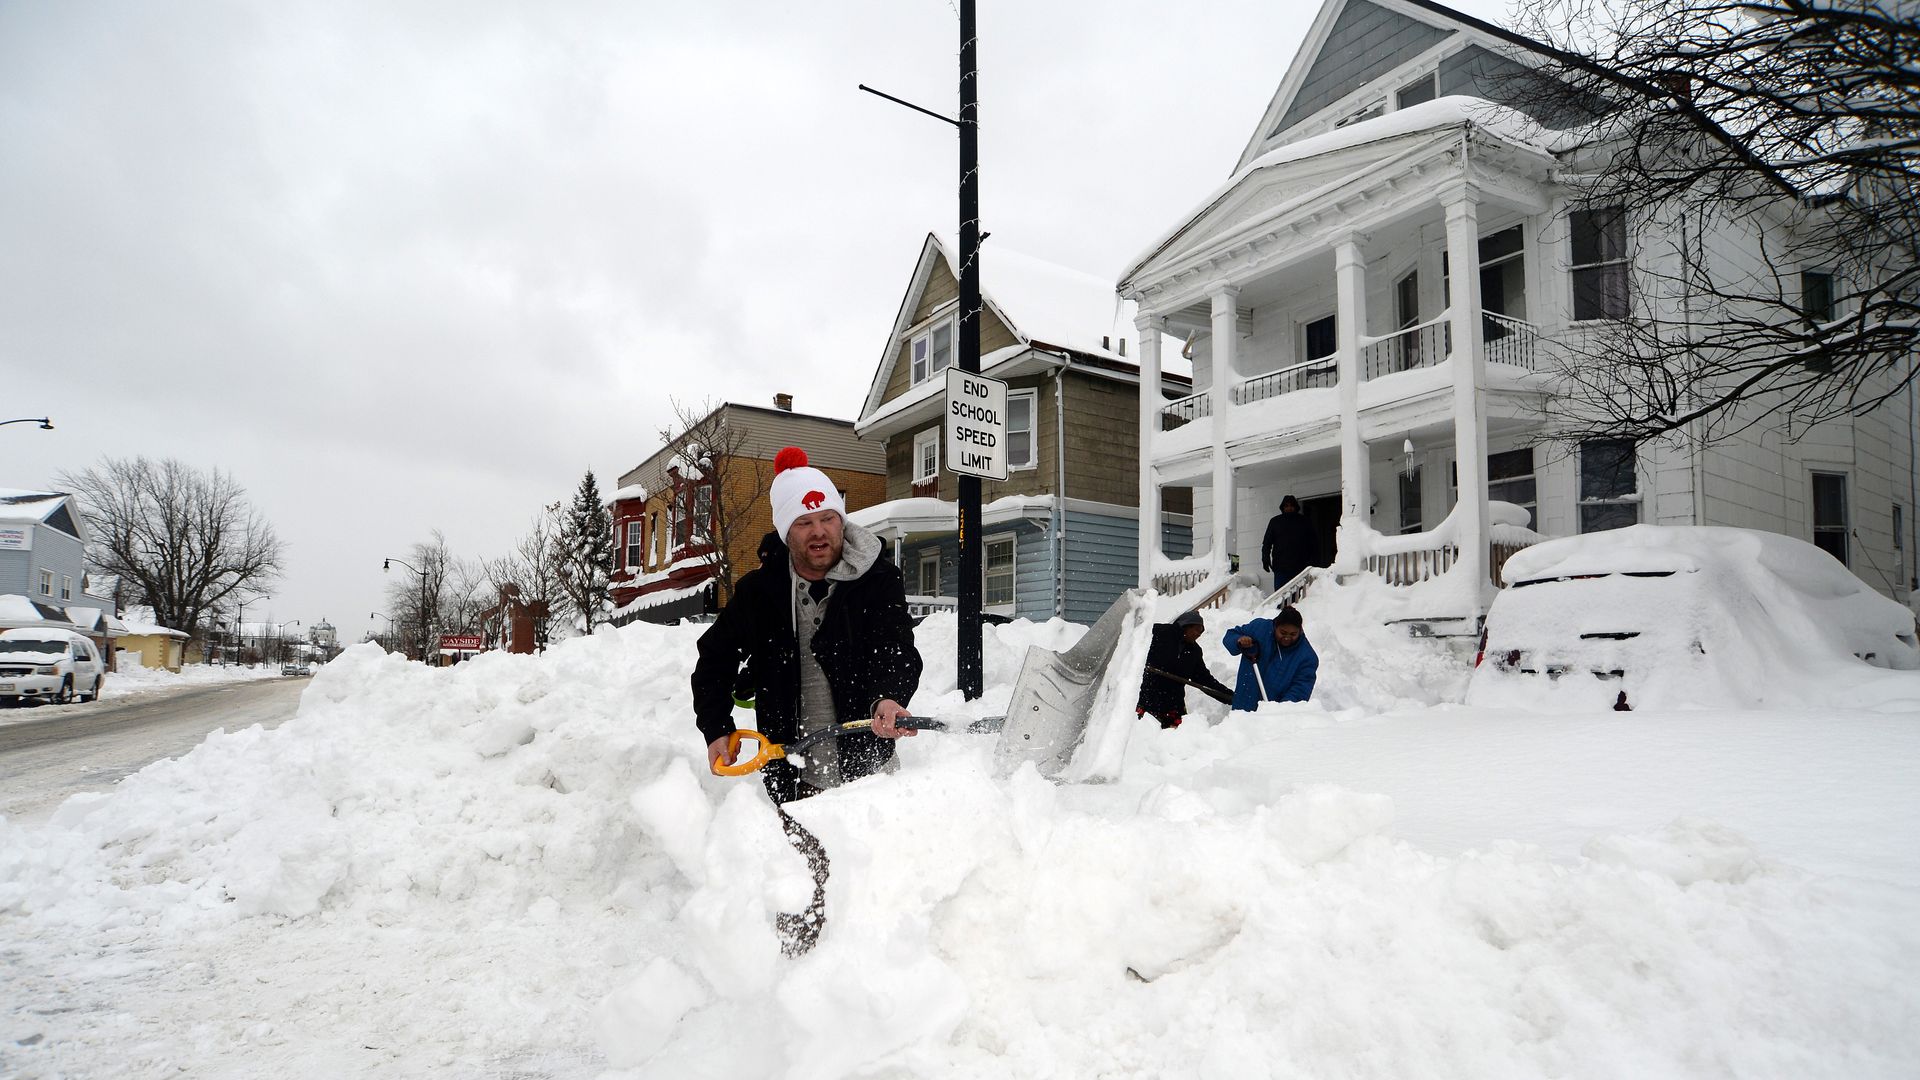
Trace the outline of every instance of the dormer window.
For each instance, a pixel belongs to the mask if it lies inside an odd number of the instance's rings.
[[[1404,109],[1428,101],[1434,100],[1437,96],[1437,86],[1436,73],[1430,72],[1401,87],[1396,93],[1396,109]]]
[[[912,362],[912,383],[917,385],[950,366],[952,357],[953,322],[949,319],[945,319],[912,338],[910,347]]]

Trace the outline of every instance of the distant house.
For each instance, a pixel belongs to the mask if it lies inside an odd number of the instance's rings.
[[[729,582],[759,565],[758,548],[773,524],[767,491],[774,472],[773,459],[783,446],[798,446],[836,484],[850,511],[879,502],[885,490],[884,459],[879,447],[856,440],[851,421],[793,412],[791,395],[778,394],[773,409],[726,402],[622,476],[608,504],[614,524],[613,623],[637,621],[669,623],[713,613],[728,601]]]
[[[88,537],[84,517],[71,494],[0,489],[0,597],[13,596],[22,602],[7,605],[4,628],[21,625],[50,625],[77,630],[93,638],[104,656],[113,656],[111,640],[117,631],[112,599],[89,593],[85,550]]]
[[[1001,616],[1090,622],[1138,578],[1136,556],[1143,524],[1139,506],[1140,371],[1127,345],[1134,318],[1131,304],[1118,301],[1111,283],[994,245],[983,255],[980,372],[1008,383],[1009,479],[982,482],[983,608]],[[924,610],[953,606],[958,589],[957,478],[942,459],[946,369],[956,361],[958,286],[954,251],[931,234],[924,241],[857,423],[858,434],[885,445],[887,503],[850,515],[892,542],[916,604]],[[1156,547],[1184,555],[1190,543],[1188,505],[1171,496],[1145,525]],[[1178,399],[1190,391],[1185,378],[1168,372],[1159,394]]]
[[[125,629],[115,644],[118,650],[136,655],[141,666],[178,672],[186,660],[185,652],[189,636],[184,632],[159,625],[148,608],[134,607],[123,613]]]
[[[1653,306],[1642,267],[1679,279],[1682,242],[1662,223],[1581,205],[1574,181],[1595,163],[1563,159],[1561,135],[1592,117],[1544,114],[1539,56],[1522,38],[1428,0],[1326,0],[1246,147],[1221,185],[1147,247],[1121,277],[1119,292],[1139,306],[1139,325],[1189,343],[1192,392],[1141,418],[1143,511],[1192,495],[1199,555],[1187,560],[1143,534],[1140,573],[1171,589],[1257,561],[1265,524],[1285,493],[1299,496],[1334,566],[1406,584],[1456,568],[1479,588],[1455,592],[1459,618],[1480,615],[1506,552],[1537,538],[1648,524],[1740,525],[1812,540],[1890,596],[1904,600],[1915,570],[1910,541],[1915,397],[1911,387],[1851,419],[1798,430],[1785,412],[1762,415],[1735,437],[1709,445],[1696,438],[1557,440],[1568,421],[1564,377],[1548,363],[1556,342],[1575,341]],[[1837,294],[1815,251],[1758,213],[1750,234],[1710,237],[1702,257],[1799,285],[1808,299]],[[1157,332],[1141,351],[1148,386],[1182,385],[1164,377]]]

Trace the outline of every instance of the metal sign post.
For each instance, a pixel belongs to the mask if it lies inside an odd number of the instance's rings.
[[[980,257],[978,139],[978,72],[975,0],[959,0],[960,75],[959,154],[959,210],[960,274],[958,362],[964,373],[978,376],[980,355]],[[983,695],[982,591],[981,496],[979,475],[961,474],[958,484],[959,581],[958,598],[957,686],[968,701]]]

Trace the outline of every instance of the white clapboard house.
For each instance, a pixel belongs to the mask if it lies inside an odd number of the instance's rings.
[[[1572,205],[1557,147],[1582,117],[1528,116],[1525,40],[1427,0],[1327,0],[1227,180],[1148,245],[1124,272],[1118,291],[1135,304],[1142,380],[1140,506],[1147,518],[1174,497],[1193,508],[1194,555],[1181,559],[1141,532],[1140,576],[1167,589],[1194,585],[1232,564],[1257,571],[1263,529],[1285,493],[1299,496],[1337,570],[1373,569],[1399,584],[1458,568],[1482,586],[1460,592],[1456,617],[1481,615],[1505,552],[1540,538],[1638,523],[1727,525],[1771,530],[1819,543],[1875,588],[1904,601],[1914,568],[1905,538],[1914,482],[1913,395],[1904,392],[1873,413],[1804,430],[1783,412],[1717,444],[1679,437],[1644,443],[1552,441],[1557,397],[1550,345],[1598,320],[1632,317],[1637,269],[1670,249],[1642,223]],[[1191,358],[1191,395],[1163,403],[1161,374],[1173,359],[1158,330]],[[1725,238],[1718,257],[1758,259],[1752,239]]]

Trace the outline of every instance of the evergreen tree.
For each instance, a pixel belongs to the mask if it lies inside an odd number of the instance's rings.
[[[609,583],[613,565],[612,521],[610,513],[601,496],[593,473],[589,469],[577,489],[562,526],[559,541],[563,554],[561,569],[561,587],[570,610],[579,619],[583,632],[590,633],[610,602]]]

